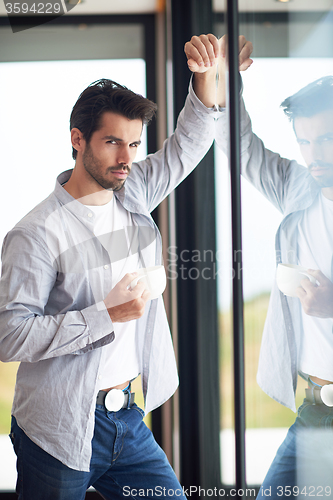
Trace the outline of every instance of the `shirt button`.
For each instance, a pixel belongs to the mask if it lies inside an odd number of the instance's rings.
[[[109,264],[108,266],[107,264],[103,266],[105,270],[109,269]]]
[[[87,214],[90,219],[93,215],[91,212]]]
[[[102,379],[102,376],[100,375],[99,374],[98,379]]]

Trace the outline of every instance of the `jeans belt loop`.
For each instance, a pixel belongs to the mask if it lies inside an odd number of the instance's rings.
[[[310,377],[308,377],[308,382],[309,386],[306,390],[305,388],[306,397],[307,401],[308,401],[313,405],[323,404],[323,403],[320,396],[320,392],[321,386],[320,386],[312,381]]]

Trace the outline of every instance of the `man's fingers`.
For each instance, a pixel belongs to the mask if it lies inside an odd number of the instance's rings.
[[[128,287],[133,280],[138,276],[138,273],[136,272],[132,273],[129,273],[125,274],[123,278],[117,283],[120,284],[124,285],[124,287]]]
[[[316,270],[308,269],[307,272],[316,279],[319,283],[323,285],[326,283],[326,284],[330,284],[331,283],[329,279],[319,270]]]
[[[297,297],[301,300],[307,296],[306,292],[302,286],[301,286],[296,289],[296,293]]]
[[[239,39],[239,54],[244,54],[246,58],[250,56],[251,55],[253,50],[253,46],[252,42],[248,41],[244,36],[240,36]]]
[[[190,41],[185,44],[184,50],[188,60],[189,69],[196,68],[196,64],[200,67],[210,67],[214,65],[219,54],[219,44],[217,39],[214,35],[210,34],[208,35],[193,36]]]
[[[239,50],[239,67],[240,71],[244,71],[252,65],[253,61],[250,57],[253,50],[253,46],[252,42],[246,40],[245,36],[239,36],[239,42],[238,40]],[[220,54],[222,57],[226,57],[227,51],[227,44],[228,42],[227,35],[224,35],[219,41],[220,50]]]
[[[315,279],[317,283],[313,283],[307,278],[301,279],[301,286],[297,289],[296,293],[301,302],[302,308],[305,314],[322,318],[333,318],[333,284],[320,270],[311,270],[311,269],[306,272]]]
[[[132,300],[136,298],[141,297],[145,289],[145,286],[140,280],[135,286],[134,288],[130,290],[131,294],[131,299],[129,300]]]
[[[144,301],[145,302],[146,302],[150,299],[151,295],[152,294],[148,291],[150,290],[145,289],[142,295],[143,296],[141,296]]]
[[[252,59],[248,59],[245,61],[241,64],[240,63],[239,69],[240,71],[244,71],[246,70],[252,65],[253,61]]]
[[[201,67],[204,68],[204,64],[202,60],[201,59],[200,64],[197,59],[191,58],[189,58],[187,62],[189,69],[193,72],[197,72]]]
[[[213,51],[213,58],[215,59],[219,57],[220,53],[220,47],[218,39],[212,34],[208,34],[206,44],[209,43],[212,51]]]
[[[217,38],[211,34],[206,35],[200,35],[199,37],[195,36],[191,38],[191,42],[192,46],[196,49],[199,56],[199,61],[200,57],[205,65],[206,66],[211,66],[215,63],[215,59],[219,56],[219,46]]]
[[[305,278],[301,280],[301,287],[305,290],[306,294],[312,293],[314,288],[317,288],[315,284],[314,284],[307,278]]]
[[[241,36],[240,38],[239,36],[239,69],[242,71],[246,70],[253,62],[253,60],[249,58],[252,53],[253,49],[253,47],[252,43],[246,40],[245,37]]]

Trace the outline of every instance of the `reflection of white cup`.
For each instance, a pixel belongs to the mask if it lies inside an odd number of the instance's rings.
[[[331,407],[333,407],[333,384],[329,384],[322,386],[322,387],[320,391],[321,398],[325,405]]]
[[[145,288],[151,293],[150,300],[154,299],[161,295],[164,291],[166,286],[166,275],[165,270],[163,265],[162,265],[145,268],[138,269],[138,276],[131,282],[130,287],[132,289],[136,286],[139,281],[144,284]]]
[[[283,264],[279,263],[277,270],[276,279],[278,287],[285,295],[293,297],[297,297],[296,293],[296,289],[301,285],[301,281],[306,278],[310,280],[313,284],[317,284],[315,278],[308,273],[306,268],[297,265],[289,264]]]

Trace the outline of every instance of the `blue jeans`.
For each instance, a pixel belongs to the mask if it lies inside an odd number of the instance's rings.
[[[258,494],[257,499],[267,498],[271,499],[292,498],[306,499],[307,497],[326,498],[333,498],[333,409],[323,405],[315,405],[305,400],[299,408],[297,417],[294,424],[290,428],[284,441],[278,450]]]
[[[43,450],[29,439],[19,427],[13,416],[12,422],[11,437],[17,457],[17,469],[18,473],[17,490],[20,500],[83,500],[87,489],[92,485],[105,499],[110,500],[129,498],[180,498],[185,499],[182,489],[163,451],[156,442],[152,434],[143,421],[144,412],[135,404],[129,409],[123,409],[117,412],[108,412],[102,405],[97,405],[95,415],[95,431],[92,443],[92,455],[90,472],[78,471],[69,468]]]

